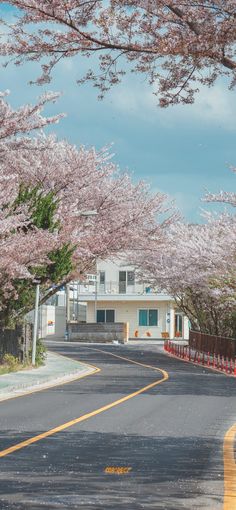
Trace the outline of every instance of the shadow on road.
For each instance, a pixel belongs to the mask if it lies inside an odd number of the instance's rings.
[[[164,369],[169,373],[169,380],[110,410],[0,459],[0,510],[80,509],[93,510],[185,510],[222,510],[223,496],[223,467],[222,456],[223,438],[233,414],[232,408],[236,394],[236,380],[174,359],[154,350],[101,346],[101,350],[109,352]],[[84,346],[67,345],[65,351],[66,355],[100,367],[102,371],[92,376],[18,400],[29,415],[21,417],[22,429],[17,431],[14,419],[20,411],[15,402],[10,401],[2,406],[1,450],[35,435],[114,401],[162,378],[162,374]],[[107,467],[127,467],[132,469],[127,473],[122,475],[104,472]],[[53,350],[63,351],[64,347],[57,347]]]
[[[188,437],[148,437],[107,433],[97,433],[69,430],[1,459],[0,488],[0,509],[38,510],[42,508],[53,509],[102,509],[127,510],[156,509],[176,510],[184,508],[214,510],[221,508],[223,491],[222,446],[216,439]],[[105,467],[131,467],[129,474],[119,475],[105,473]]]

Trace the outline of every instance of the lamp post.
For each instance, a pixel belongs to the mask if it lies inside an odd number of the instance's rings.
[[[68,340],[69,340],[69,332],[70,312],[70,283],[66,284],[66,326],[65,339]],[[97,210],[87,210],[83,211],[79,211],[78,213],[78,217],[79,216],[87,218],[90,217],[97,216],[98,213]],[[79,309],[78,296],[78,285],[77,287],[77,299],[78,307]],[[85,225],[86,227],[89,225]]]
[[[38,318],[39,300],[40,280],[34,280],[34,282],[36,285],[35,301],[34,320],[33,334],[32,349],[32,365],[35,366],[36,352],[37,337],[38,331]]]

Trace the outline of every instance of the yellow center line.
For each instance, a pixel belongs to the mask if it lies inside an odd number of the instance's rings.
[[[128,361],[131,363],[136,364],[142,366],[146,368],[149,368],[153,370],[158,371],[162,373],[168,373],[164,371],[164,370],[154,366],[145,364],[140,362],[135,361],[125,357],[112,353],[108,351],[105,351],[101,349],[88,347],[89,350],[93,350],[104,353],[111,356],[127,361]]]
[[[46,438],[64,430],[68,428],[91,418],[125,402],[136,396],[141,394],[165,381],[169,378],[168,373],[164,370],[150,365],[146,365],[127,358],[112,354],[105,351],[100,350],[100,352],[106,353],[122,359],[132,363],[136,364],[159,371],[163,376],[162,378],[132,393],[113,402],[84,415],[44,432],[19,443],[1,451],[0,452],[0,457],[4,457],[16,451],[24,448],[30,445]]]
[[[236,423],[228,431],[225,436],[224,441],[223,450],[224,472],[224,506],[223,510],[236,510],[236,473],[235,452],[236,430]],[[119,358],[126,359],[122,357],[114,354],[107,351],[103,351],[99,349],[93,349],[101,352],[105,352]],[[128,360],[131,362],[136,364],[140,364],[147,367],[152,368],[156,368],[151,366],[142,364],[132,360]]]
[[[234,446],[236,435],[236,424],[230,428],[227,432],[224,439],[223,453],[224,461],[224,510],[236,510],[236,468],[234,450],[235,450]]]

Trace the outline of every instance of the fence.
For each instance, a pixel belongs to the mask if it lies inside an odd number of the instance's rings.
[[[194,331],[191,330],[189,336],[189,346],[193,349],[197,351],[204,352],[205,354],[209,353],[226,357],[230,358],[234,358],[236,355],[236,340],[231,338],[216,336]]]
[[[0,359],[7,353],[17,357],[20,361],[24,362],[27,358],[31,347],[32,339],[32,328],[31,324],[26,323],[18,326],[14,329],[4,329],[0,330]]]
[[[211,352],[205,353],[201,351],[193,350],[190,346],[182,345],[176,343],[169,340],[164,340],[164,350],[173,355],[181,359],[195,363],[204,366],[211,367],[231,375],[236,376],[236,361],[235,357],[228,357],[220,354],[210,353]]]
[[[128,323],[84,323],[86,324],[78,323],[68,323],[68,338],[70,341],[93,342],[100,342],[102,343],[107,342],[118,341],[124,343],[128,340],[129,332]]]

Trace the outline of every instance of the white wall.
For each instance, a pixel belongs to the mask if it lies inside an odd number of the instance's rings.
[[[114,301],[110,302],[104,301],[99,301],[97,304],[97,310],[102,309],[115,309],[115,322],[129,322],[130,338],[135,338],[135,332],[138,331],[138,338],[149,338],[148,333],[150,333],[150,338],[157,338],[161,338],[161,332],[166,331],[166,326],[167,312],[169,309],[169,302],[155,302],[145,300],[138,302],[124,302]],[[158,309],[158,327],[148,326],[138,326],[139,316],[138,309]],[[94,303],[88,302],[87,313],[87,322],[95,322],[95,310]]]
[[[39,334],[39,338],[45,338],[46,336],[50,336],[55,334],[55,306],[51,305],[43,305],[39,307],[38,324]],[[33,320],[34,322],[34,317]]]
[[[113,259],[113,261],[98,261],[97,265],[98,281],[99,283],[99,272],[101,271],[105,271],[105,280],[108,284],[108,282],[112,282],[117,283],[117,289],[118,291],[119,275],[119,271],[134,271],[134,266],[130,265],[126,263],[120,259]],[[138,282],[136,278],[135,279],[135,291],[138,292],[142,292],[144,287],[143,284]],[[127,286],[127,293],[129,289],[129,286]],[[132,286],[130,286],[132,291]]]
[[[184,329],[184,339],[189,340],[189,322],[188,317],[184,316],[184,321],[183,325]]]
[[[64,338],[66,327],[66,310],[64,306],[42,305],[39,310],[39,338]]]
[[[137,302],[133,301],[114,301],[98,301],[96,306],[94,302],[87,302],[87,322],[96,322],[96,309],[115,309],[115,322],[129,322],[129,334],[130,338],[135,338],[135,332],[138,331],[138,338],[149,338],[148,332],[151,338],[161,338],[161,332],[168,332],[170,338],[174,338],[175,330],[175,310],[172,302],[167,301],[165,302],[151,301],[145,300]],[[158,309],[158,327],[139,326],[139,309]],[[184,316],[184,339],[188,340],[189,336],[188,318]]]

